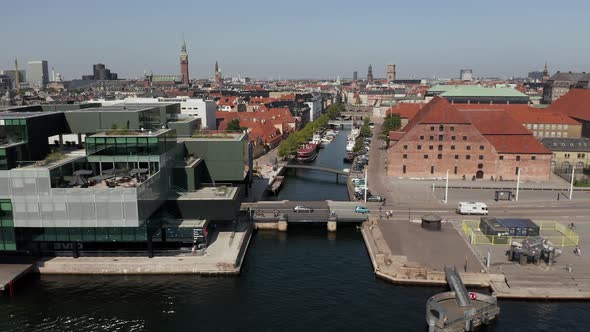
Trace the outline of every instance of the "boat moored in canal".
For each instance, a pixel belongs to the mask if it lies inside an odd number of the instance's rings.
[[[310,143],[306,144],[304,144],[301,148],[297,150],[297,160],[300,162],[310,162],[316,159],[318,155],[318,144]]]

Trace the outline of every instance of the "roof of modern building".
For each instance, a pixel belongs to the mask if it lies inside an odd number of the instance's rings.
[[[513,88],[509,87],[486,87],[478,85],[458,85],[443,92],[440,96],[445,97],[518,97],[529,98],[525,93],[520,92]]]
[[[567,93],[559,98],[548,107],[547,110],[560,112],[572,118],[586,121],[590,121],[590,89],[572,89]]]
[[[561,138],[545,137],[540,140],[541,143],[551,151],[567,151],[586,152],[590,152],[590,138]]]

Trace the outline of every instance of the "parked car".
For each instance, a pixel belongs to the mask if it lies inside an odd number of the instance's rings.
[[[371,195],[371,196],[367,198],[367,202],[385,202],[385,198],[379,195]]]
[[[361,206],[357,206],[355,209],[355,211],[356,213],[365,214],[370,212],[370,210],[366,207]]]
[[[312,213],[314,211],[313,208],[299,205],[294,207],[293,210],[296,213]]]

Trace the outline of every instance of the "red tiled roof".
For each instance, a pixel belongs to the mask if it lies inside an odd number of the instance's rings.
[[[466,119],[475,126],[480,133],[484,135],[527,135],[532,134],[527,129],[511,117],[504,110],[470,110],[468,111],[460,111]]]
[[[460,110],[504,110],[509,115],[521,124],[532,123],[566,124],[571,125],[576,125],[580,123],[559,112],[546,109],[540,109],[534,108],[526,104],[453,104],[454,107]]]
[[[391,131],[388,134],[389,139],[392,141],[399,141],[405,134],[405,132]]]
[[[516,153],[539,154],[551,154],[551,152],[532,135],[485,135],[484,137],[494,146],[498,153]]]
[[[590,89],[572,89],[567,93],[558,99],[549,106],[547,110],[561,112],[572,118],[586,121],[590,121]]]
[[[431,101],[421,108],[405,127],[403,131],[407,132],[418,124],[462,124],[469,123],[462,114],[462,113],[456,110],[446,99],[439,97],[434,97]]]
[[[409,120],[413,118],[421,108],[425,106],[427,104],[421,103],[402,103],[395,105],[388,109],[386,113],[389,114],[399,114],[401,118],[405,118]]]

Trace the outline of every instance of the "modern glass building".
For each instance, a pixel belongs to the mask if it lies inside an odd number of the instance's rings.
[[[177,119],[181,104],[158,104],[45,111],[29,111],[25,108],[0,110],[0,252],[40,255],[107,255],[116,251],[153,255],[154,251],[173,252],[197,244],[206,245],[209,221],[229,222],[236,218],[251,166],[251,150],[245,133],[231,133],[211,136],[193,135],[200,122],[194,119]],[[63,144],[63,135],[77,135],[76,144]]]

